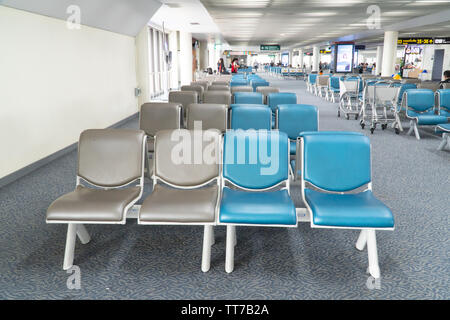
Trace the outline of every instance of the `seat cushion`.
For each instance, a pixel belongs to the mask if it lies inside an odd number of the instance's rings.
[[[421,125],[431,125],[444,124],[447,122],[447,118],[445,116],[435,115],[419,115],[418,117],[417,115],[418,124]]]
[[[47,210],[47,221],[70,221],[93,222],[120,222],[123,218],[125,207],[139,196],[141,187],[133,187],[121,189],[113,189],[107,190],[95,189],[79,186],[74,191],[64,195],[53,202]]]
[[[447,124],[441,124],[437,126],[437,129],[443,132],[450,132],[450,123],[445,123]]]
[[[287,190],[260,192],[250,192],[238,190],[234,190],[227,187],[223,189],[223,193],[220,210],[220,222],[224,223],[243,224],[278,225],[296,225],[296,212],[294,204]]]
[[[162,222],[185,223],[206,223],[215,221],[215,208],[217,203],[218,193],[218,186],[216,185],[198,189],[175,189],[157,184],[150,195],[144,200],[139,213],[140,222]]]
[[[391,228],[395,225],[393,215],[389,208],[376,198],[371,191],[367,191],[356,194],[335,194],[325,193],[308,189],[305,189],[305,198],[312,211],[313,219],[313,223],[320,226],[341,227],[370,228]]]

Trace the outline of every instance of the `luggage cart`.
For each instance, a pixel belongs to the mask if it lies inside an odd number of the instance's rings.
[[[338,117],[340,117],[341,112],[344,114],[346,119],[349,120],[351,115],[355,115],[355,120],[357,120],[360,112],[360,103],[359,99],[360,85],[360,80],[357,78],[349,78],[345,79],[341,78],[339,81],[340,92],[338,93],[340,94],[338,110]]]
[[[364,129],[367,119],[370,124],[370,130],[372,135],[376,128],[377,124],[381,124],[382,130],[385,130],[391,121],[393,128],[396,122],[395,107],[395,101],[400,87],[393,86],[390,82],[375,82],[377,83],[370,84],[366,86],[363,97],[362,116],[360,122],[361,128]]]

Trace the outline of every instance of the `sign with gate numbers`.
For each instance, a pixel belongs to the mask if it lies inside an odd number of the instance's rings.
[[[434,39],[432,38],[401,38],[399,39],[398,40],[398,45],[419,44],[434,44]]]
[[[263,51],[280,51],[281,48],[280,45],[276,44],[277,45],[266,45],[262,44],[261,46],[260,44],[260,50]]]
[[[450,44],[450,37],[445,37],[447,38],[435,38],[434,41],[435,44]]]

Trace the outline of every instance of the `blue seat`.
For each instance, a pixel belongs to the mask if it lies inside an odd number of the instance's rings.
[[[450,89],[442,89],[437,91],[438,102],[439,114],[440,116],[444,116],[448,118],[450,118]]]
[[[246,86],[248,85],[248,81],[244,79],[232,79],[230,83],[230,87],[239,86]]]
[[[363,250],[367,243],[369,262],[369,271],[374,278],[378,278],[380,274],[377,255],[375,229],[390,230],[394,229],[394,219],[391,210],[374,196],[371,190],[371,150],[369,138],[362,134],[353,132],[305,132],[301,134],[303,164],[301,180],[304,186],[303,199],[310,213],[312,227],[341,228],[351,228],[362,229],[356,245],[359,250]]]
[[[287,190],[283,190],[266,192],[245,192],[228,188],[224,188],[222,198],[220,212],[220,222],[224,223],[243,224],[292,225],[296,225],[296,215],[295,208]]]
[[[263,96],[261,93],[257,92],[235,92],[234,95],[234,103],[237,104],[263,104]]]
[[[271,130],[271,111],[267,106],[263,105],[253,105],[247,104],[243,105],[239,105],[233,104],[231,110],[231,129],[237,130],[238,129],[247,130],[251,129],[258,130]]]
[[[414,132],[417,139],[420,140],[420,136],[418,130],[418,125],[434,125],[443,124],[447,122],[447,117],[440,115],[435,115],[435,97],[434,92],[430,89],[408,89],[405,95],[406,99],[405,103],[406,107],[406,114],[407,118],[411,119],[410,124],[410,128],[408,132],[408,135]]]
[[[298,104],[282,104],[277,106],[277,124],[276,128],[286,133],[291,141],[290,142],[290,154],[292,155],[296,154],[296,140],[300,133],[306,131],[318,131],[318,108],[312,105]]]
[[[256,88],[262,86],[270,86],[270,83],[264,80],[258,79],[253,79],[255,80],[251,80],[251,86],[253,87],[253,91],[256,92]]]
[[[295,93],[283,92],[279,92],[277,93],[269,93],[267,96],[267,103],[268,105],[271,109],[275,115],[278,105],[285,104],[297,104],[297,96]]]
[[[392,213],[382,202],[375,197],[371,191],[367,191],[355,194],[333,194],[316,191],[309,189],[305,189],[305,199],[310,204],[313,215],[313,225],[320,226],[350,227],[359,228],[391,228],[395,225]]]
[[[225,133],[223,152],[223,168],[222,172],[224,183],[234,185],[237,189],[232,189],[226,186],[223,187],[222,198],[219,211],[219,224],[227,224],[226,257],[225,268],[226,272],[232,272],[234,267],[234,247],[236,243],[235,230],[235,225],[277,226],[292,227],[297,225],[297,219],[295,207],[288,190],[288,163],[289,159],[288,148],[289,138],[284,132],[263,130],[255,131],[230,130]],[[271,191],[275,186],[281,186],[281,190]]]

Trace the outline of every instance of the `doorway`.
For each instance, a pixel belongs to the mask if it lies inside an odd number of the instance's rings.
[[[445,49],[436,49],[434,53],[434,57],[432,73],[432,80],[435,81],[440,81],[442,77],[443,70],[444,50]]]

